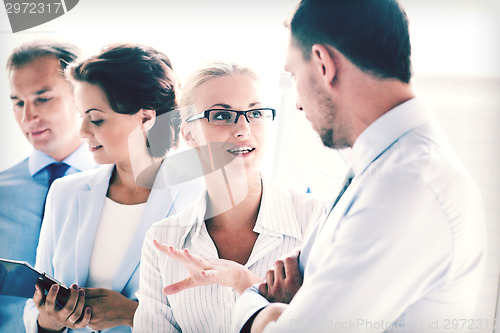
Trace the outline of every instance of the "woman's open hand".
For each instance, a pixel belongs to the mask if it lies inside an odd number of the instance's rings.
[[[154,244],[157,249],[183,264],[188,271],[190,276],[185,279],[164,287],[163,292],[166,295],[174,294],[190,288],[217,283],[223,286],[233,287],[240,295],[244,290],[252,285],[262,280],[242,265],[233,261],[215,258],[204,258],[200,256],[192,254],[187,249],[181,250],[160,243],[154,239]]]

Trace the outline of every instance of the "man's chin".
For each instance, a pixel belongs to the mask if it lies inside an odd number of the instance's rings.
[[[324,145],[329,148],[334,149],[344,149],[350,147],[350,146],[345,140],[343,141],[338,141],[334,140],[333,135],[333,129],[323,129],[322,131],[321,129],[320,137]]]
[[[28,140],[33,147],[35,149],[42,152],[47,155],[51,156],[51,152],[53,152],[54,146],[49,140],[36,140],[30,139],[32,140]]]
[[[325,146],[331,148],[336,148],[334,147],[333,136],[333,130],[331,129],[322,129],[320,133],[320,137],[322,141]]]

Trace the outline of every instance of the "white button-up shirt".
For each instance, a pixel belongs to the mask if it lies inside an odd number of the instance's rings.
[[[186,209],[179,215],[168,218],[153,225],[146,236],[142,256],[140,289],[138,293],[139,305],[134,318],[134,332],[228,332],[231,326],[232,310],[238,294],[231,288],[222,286],[216,284],[189,289],[168,297],[162,294],[163,286],[185,279],[189,274],[183,265],[172,259],[167,255],[158,251],[153,244],[153,239],[176,248],[188,248],[191,253],[210,258],[218,258],[217,249],[208,232],[204,220],[206,208],[206,194],[196,204]],[[267,270],[273,266],[275,261],[300,245],[309,222],[318,220],[317,214],[324,213],[326,205],[324,200],[304,193],[290,192],[282,189],[270,179],[264,177],[262,199],[254,231],[259,234],[251,254],[245,266],[256,275],[264,277]]]
[[[288,332],[294,330],[302,332],[364,331],[371,332],[428,331],[437,332],[451,328],[454,320],[472,320],[482,277],[486,244],[483,210],[479,193],[474,183],[450,148],[430,112],[416,99],[412,99],[391,110],[373,123],[362,133],[353,146],[353,162],[354,180],[323,224],[319,223],[309,239],[305,240],[299,260],[299,265],[305,275],[303,285],[279,319],[266,327],[265,332]],[[233,330],[237,332],[253,313],[268,304],[254,287],[244,292],[236,304]]]

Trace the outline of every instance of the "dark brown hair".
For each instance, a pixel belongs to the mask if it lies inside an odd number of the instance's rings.
[[[68,68],[69,75],[76,80],[98,85],[104,92],[112,109],[116,112],[122,114],[134,114],[143,109],[156,111],[156,122],[147,134],[148,150],[152,156],[163,157],[169,149],[178,146],[180,118],[178,111],[177,98],[179,87],[178,79],[173,70],[170,60],[165,54],[147,46],[132,44],[120,44],[107,47],[99,54]]]
[[[314,44],[329,44],[336,48],[361,69],[381,78],[395,78],[407,83],[411,80],[411,50],[407,15],[397,0],[301,0],[290,22],[285,23],[290,27],[293,39],[301,49],[304,59],[309,60],[311,53],[311,49]]]

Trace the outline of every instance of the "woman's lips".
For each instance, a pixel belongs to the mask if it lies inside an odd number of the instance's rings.
[[[88,144],[89,148],[90,151],[93,152],[97,151],[98,149],[102,148],[102,145],[94,145]]]
[[[228,149],[227,148],[227,152],[240,156],[245,156],[255,151],[255,148],[249,145],[241,145],[243,146],[238,146]]]

